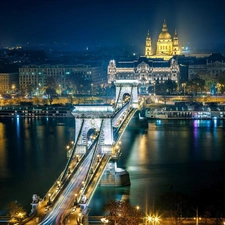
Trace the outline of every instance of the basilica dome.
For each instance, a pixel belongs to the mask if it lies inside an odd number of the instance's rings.
[[[158,38],[161,39],[171,39],[171,34],[170,36],[169,32],[162,32],[160,33]]]
[[[162,31],[159,35],[158,39],[171,39],[171,36],[169,32],[168,31],[166,22],[164,20]]]

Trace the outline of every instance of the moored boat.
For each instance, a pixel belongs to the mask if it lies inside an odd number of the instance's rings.
[[[44,105],[46,106],[38,105],[7,105],[5,106],[1,106],[0,109],[0,117],[73,117],[71,113],[72,109],[72,107],[71,106],[59,105]]]
[[[179,111],[171,111],[156,109],[154,110],[146,109],[145,116],[149,119],[213,119],[225,119],[225,111],[210,111],[212,110],[204,111],[189,110]]]

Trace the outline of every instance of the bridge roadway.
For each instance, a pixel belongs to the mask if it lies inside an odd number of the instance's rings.
[[[118,113],[120,116],[114,119],[114,124],[116,124],[115,120],[118,120],[122,115],[122,120],[120,118],[120,123],[114,128],[114,137],[115,143],[113,147],[112,155],[96,154],[96,149],[98,149],[98,141],[95,148],[94,147],[85,155],[79,158],[75,159],[74,168],[70,167],[69,173],[65,176],[66,182],[53,191],[47,193],[54,193],[50,196],[46,196],[42,201],[38,203],[35,218],[25,224],[38,224],[42,225],[59,224],[65,224],[65,220],[73,213],[73,209],[75,202],[79,203],[84,209],[80,208],[80,209],[77,208],[74,214],[75,224],[80,219],[80,215],[84,215],[88,205],[99,183],[104,172],[106,166],[112,157],[118,157],[120,149],[115,149],[115,148],[127,126],[135,113],[138,110],[127,105],[121,108],[121,112]],[[98,156],[97,161],[94,165],[93,171],[89,171],[94,156]],[[82,205],[81,199],[84,194],[87,198],[86,202]],[[52,203],[49,205],[50,201]]]
[[[48,199],[46,199],[38,204],[36,218],[39,218],[40,223],[37,223],[42,225],[59,224],[64,224],[64,219],[67,214],[71,212],[71,208],[73,207],[76,200],[78,198],[84,193],[84,186],[83,182],[85,179],[88,171],[89,165],[93,155],[93,151],[92,153],[87,155],[82,163],[79,167],[79,168],[70,179],[68,183],[61,193],[57,200],[53,204],[49,206],[49,209],[46,213],[46,205],[48,205]],[[106,156],[102,155],[102,156],[99,160],[98,165],[96,165],[96,168],[100,168],[102,169],[98,169],[98,175],[101,174],[107,164],[109,160],[110,156]],[[32,221],[31,221],[26,224],[36,224],[33,219]],[[95,176],[94,175],[95,179],[101,180],[100,179],[100,177]],[[95,170],[94,174],[96,175],[97,173]]]

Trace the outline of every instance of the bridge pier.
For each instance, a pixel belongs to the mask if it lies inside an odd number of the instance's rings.
[[[129,173],[125,170],[117,167],[117,163],[115,160],[111,160],[107,165],[107,166],[105,169],[104,174],[103,174],[100,182],[100,186],[129,186],[130,184],[130,180]]]

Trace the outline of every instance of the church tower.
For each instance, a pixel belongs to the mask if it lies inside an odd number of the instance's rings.
[[[151,41],[151,39],[149,31],[148,32],[146,39],[145,54],[145,55],[147,58],[153,55]]]
[[[176,30],[175,31],[175,32],[173,40],[173,55],[180,55],[180,51],[179,44],[178,36]]]

